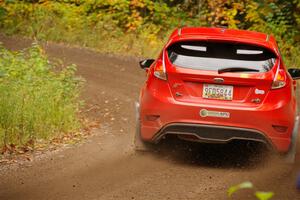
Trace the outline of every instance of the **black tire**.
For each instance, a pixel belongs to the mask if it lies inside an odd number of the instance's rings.
[[[150,151],[151,149],[151,144],[144,141],[143,140],[141,137],[141,128],[139,120],[137,120],[135,135],[134,140],[134,147],[135,151],[144,152]]]
[[[297,142],[298,137],[299,125],[299,116],[297,116],[295,121],[295,125],[293,131],[291,139],[291,144],[288,152],[284,155],[283,156],[284,161],[289,164],[293,164],[295,162],[295,158],[297,151],[297,147],[296,149],[297,144],[298,140]]]

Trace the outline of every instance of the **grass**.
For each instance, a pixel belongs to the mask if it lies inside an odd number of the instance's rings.
[[[80,126],[77,116],[79,110],[80,104],[78,99],[82,81],[74,76],[76,66],[71,66],[63,67],[49,62],[41,48],[37,44],[21,51],[9,51],[0,45],[0,89],[1,93],[0,104],[0,147],[5,147],[9,145],[24,146],[29,144],[33,145],[37,139],[49,139],[63,133],[76,131]]]

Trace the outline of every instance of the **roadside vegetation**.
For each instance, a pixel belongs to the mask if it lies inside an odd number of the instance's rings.
[[[0,104],[0,146],[2,153],[9,152],[22,148],[33,148],[37,140],[44,139],[48,140],[66,133],[76,132],[80,127],[80,123],[78,119],[78,113],[80,105],[79,96],[82,81],[74,76],[76,66],[70,66],[64,67],[60,65],[49,62],[42,49],[37,44],[31,47],[20,51],[9,51],[0,45],[0,89],[1,93]]]
[[[7,34],[17,34],[41,40],[47,40],[72,44],[94,48],[102,52],[118,54],[128,54],[136,56],[155,57],[166,39],[174,28],[184,26],[225,26],[232,28],[254,30],[272,34],[277,38],[282,53],[288,67],[300,67],[300,21],[300,0],[216,0],[212,1],[206,0],[85,0],[28,0],[24,1],[12,0],[2,0],[0,4],[0,29]]]

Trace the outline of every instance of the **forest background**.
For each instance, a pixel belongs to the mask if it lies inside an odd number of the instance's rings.
[[[117,54],[127,54],[142,57],[155,57],[174,28],[185,26],[225,26],[229,28],[252,30],[263,32],[274,35],[278,41],[281,52],[284,56],[287,67],[300,67],[300,0],[194,0],[70,0],[27,0],[23,1],[11,0],[1,0],[0,5],[0,30],[10,35],[16,34],[44,41],[53,41],[94,48],[102,52]]]

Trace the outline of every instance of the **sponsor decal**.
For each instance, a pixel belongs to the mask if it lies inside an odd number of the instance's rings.
[[[260,94],[261,95],[265,94],[265,91],[263,90],[255,89],[255,94]]]
[[[228,112],[212,111],[210,111],[206,109],[201,109],[199,113],[201,117],[213,117],[226,118],[230,118],[230,113]]]

